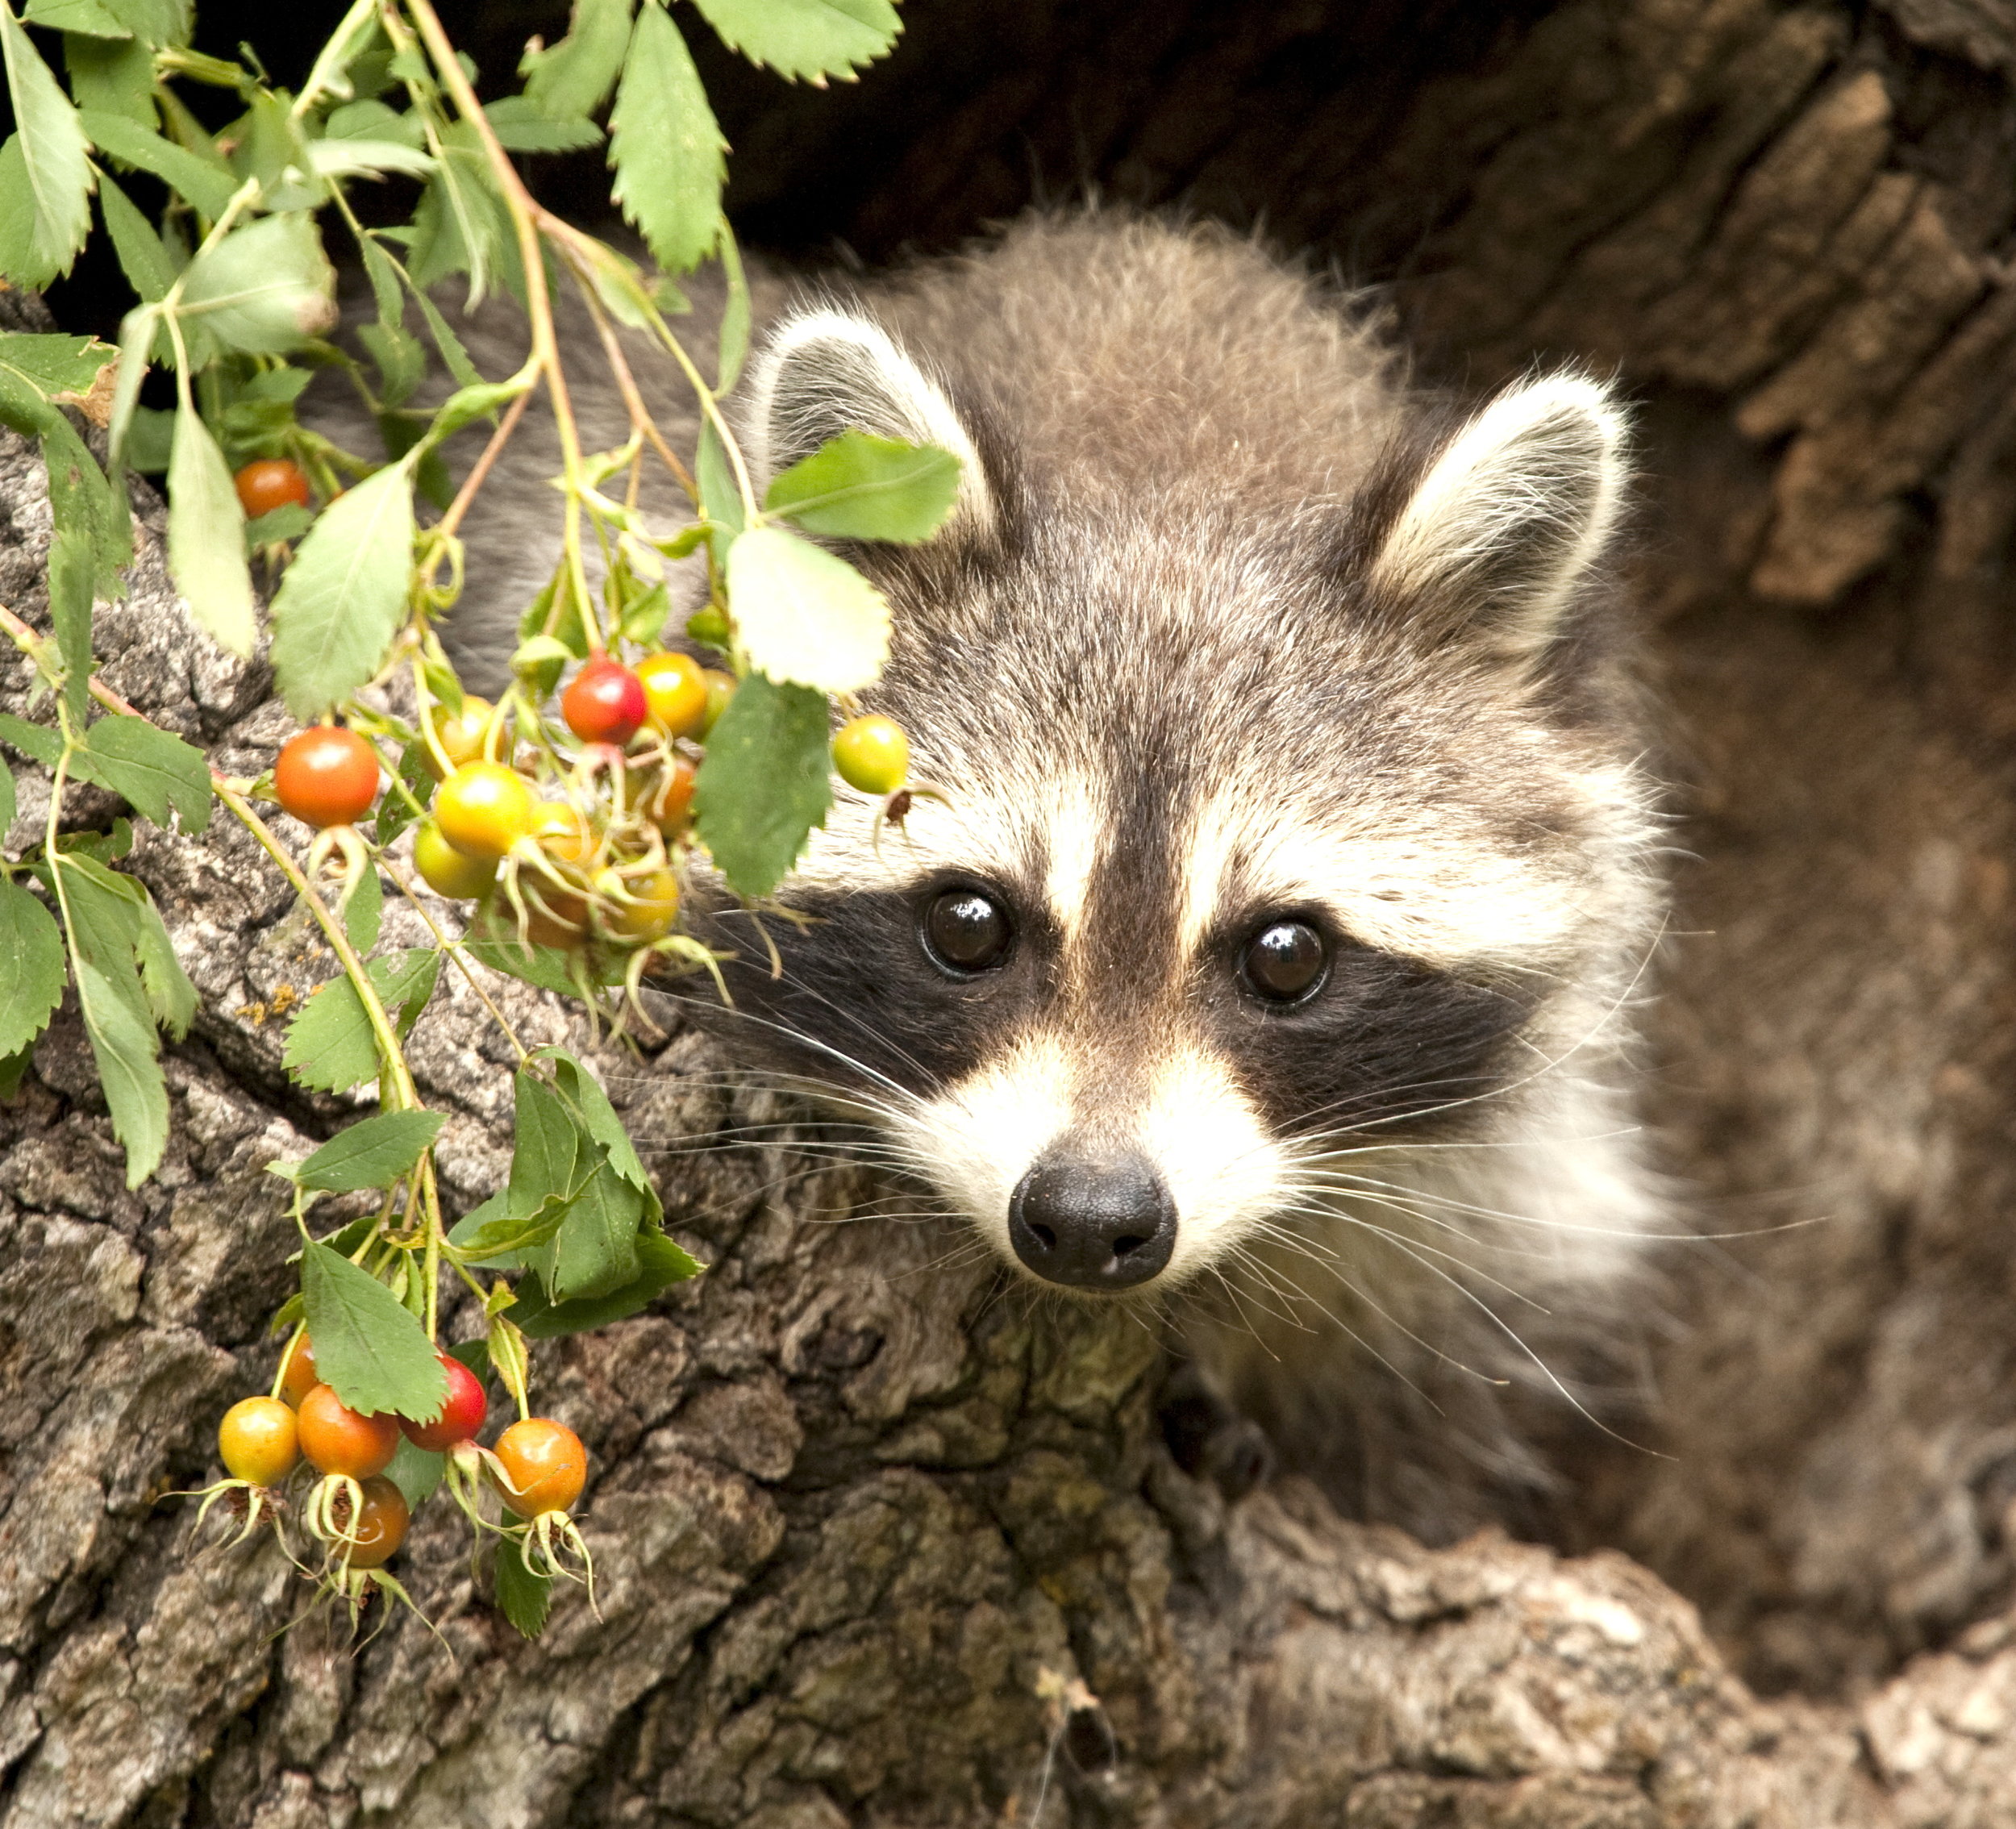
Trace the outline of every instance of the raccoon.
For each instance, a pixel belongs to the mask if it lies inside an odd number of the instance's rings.
[[[1617,1321],[1667,1205],[1633,1129],[1633,1013],[1662,921],[1656,787],[1646,768],[1629,613],[1611,577],[1629,468],[1626,414],[1605,384],[1581,372],[1537,373],[1468,411],[1415,394],[1377,315],[1227,231],[1096,215],[1028,219],[968,255],[802,298],[777,312],[741,390],[741,433],[762,477],[850,428],[937,444],[961,460],[956,509],[928,544],[849,549],[894,606],[892,659],[866,702],[905,727],[922,794],[896,831],[876,801],[843,795],[779,898],[799,919],[764,923],[714,898],[707,930],[734,956],[719,1031],[751,1061],[874,1128],[879,1148],[969,1225],[1017,1278],[1064,1298],[1141,1305],[1166,1318],[1208,1391],[1353,1511],[1444,1540],[1489,1518],[1518,1522],[1551,1491],[1547,1414],[1599,1410],[1622,1375]]]

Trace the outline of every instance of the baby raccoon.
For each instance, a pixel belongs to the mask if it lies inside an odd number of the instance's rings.
[[[765,923],[781,960],[775,974],[744,914],[718,908],[710,935],[736,951],[723,1034],[749,1057],[873,1123],[893,1154],[1036,1287],[1167,1313],[1210,1385],[1261,1424],[1280,1455],[1359,1511],[1443,1539],[1547,1490],[1522,1394],[1587,1404],[1658,1201],[1630,1115],[1631,1007],[1661,918],[1652,785],[1640,767],[1627,625],[1606,569],[1626,490],[1626,423],[1605,386],[1579,373],[1541,374],[1463,414],[1411,398],[1375,326],[1231,235],[1098,217],[1028,219],[979,252],[784,310],[741,389],[744,435],[759,482],[848,427],[935,443],[962,460],[956,508],[927,544],[849,550],[894,606],[893,658],[867,702],[910,733],[914,778],[939,789],[877,841],[877,804],[843,797],[780,898],[811,919]]]

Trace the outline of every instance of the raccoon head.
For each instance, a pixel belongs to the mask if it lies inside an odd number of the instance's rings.
[[[928,546],[851,550],[892,598],[897,627],[889,668],[869,699],[909,731],[918,794],[899,829],[874,802],[843,797],[782,895],[792,920],[721,911],[714,937],[735,950],[729,1032],[771,1065],[873,1117],[892,1153],[1031,1277],[1077,1291],[1167,1289],[1285,1226],[1310,1196],[1309,1164],[1343,1143],[1406,1152],[1537,1119],[1552,1062],[1599,1029],[1643,942],[1645,806],[1627,724],[1601,566],[1622,495],[1624,421],[1602,385],[1572,373],[1527,381],[1468,417],[1423,426],[1384,385],[1360,450],[1331,453],[1329,493],[1261,505],[1202,471],[1116,493],[1051,440],[1018,436],[1014,390],[959,379],[957,350],[929,367],[868,318],[823,308],[786,323],[754,369],[748,439],[770,473],[847,427],[936,442],[963,461],[957,510]],[[1219,451],[1220,480],[1239,473],[1239,451]]]

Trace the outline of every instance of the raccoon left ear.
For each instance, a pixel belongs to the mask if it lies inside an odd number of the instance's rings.
[[[1619,515],[1626,475],[1627,421],[1606,386],[1580,375],[1543,377],[1506,390],[1461,427],[1418,473],[1419,481],[1393,514],[1370,569],[1377,594],[1450,635],[1480,641],[1494,656],[1522,666],[1535,661],[1562,631],[1577,593],[1604,549]]]
[[[969,538],[989,536],[995,531],[998,513],[980,453],[944,389],[881,325],[829,306],[801,312],[780,326],[752,365],[746,440],[760,486],[844,431],[855,430],[946,448],[960,460],[960,480],[952,514],[935,539],[954,533]]]

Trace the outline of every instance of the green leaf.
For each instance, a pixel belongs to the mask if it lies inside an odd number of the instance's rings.
[[[0,767],[0,840],[3,840],[6,834],[15,821],[18,809],[16,785],[11,772]]]
[[[126,1186],[135,1188],[158,1168],[168,1135],[168,1104],[165,1085],[158,1061],[158,1037],[132,969],[106,971],[85,957],[74,960],[79,1003],[115,1135],[127,1153]]]
[[[501,144],[509,151],[523,153],[556,152],[584,149],[600,144],[603,132],[584,115],[560,115],[548,112],[527,96],[505,97],[487,105],[484,111]]]
[[[425,377],[427,363],[424,346],[400,324],[380,323],[360,326],[356,334],[378,368],[385,382],[379,393],[385,406],[397,406],[406,401]]]
[[[51,334],[9,333],[0,335],[0,365],[54,403],[71,403],[91,392],[106,367],[117,360],[117,350],[93,337]]]
[[[146,41],[131,36],[119,40],[73,34],[65,40],[65,59],[73,98],[80,111],[109,112],[129,119],[145,131],[152,131],[157,119],[152,100],[153,56]]]
[[[460,388],[441,405],[426,435],[430,444],[441,442],[480,418],[490,416],[526,391],[525,386],[509,382],[485,383]]]
[[[298,503],[285,502],[246,523],[245,540],[248,552],[264,546],[299,540],[314,523],[314,515]]]
[[[165,296],[177,276],[177,269],[151,224],[110,177],[102,177],[99,185],[100,209],[121,269],[129,284],[144,302],[156,302]]]
[[[359,873],[339,910],[352,946],[360,955],[369,954],[377,945],[381,926],[384,892],[375,869],[366,869]]]
[[[61,998],[67,977],[62,938],[54,918],[38,898],[17,883],[0,876],[0,1056],[10,1056],[30,1045],[47,1024]]]
[[[410,1510],[416,1508],[438,1488],[444,1474],[446,1456],[443,1452],[421,1449],[402,1434],[392,1460],[385,1469],[385,1476],[398,1487]]]
[[[423,810],[430,806],[436,784],[429,765],[430,760],[424,740],[415,739],[402,753],[397,776]],[[380,802],[374,827],[376,842],[381,848],[389,845],[414,822],[414,814],[405,797],[394,788],[384,794]]]
[[[622,68],[631,36],[633,0],[574,0],[568,35],[552,48],[527,51],[519,69],[526,79],[525,99],[541,113],[559,119],[584,117],[595,113],[606,98]]]
[[[651,1198],[654,1225],[660,1216],[653,1185],[627,1131],[601,1084],[578,1060],[557,1047],[538,1050],[534,1057],[551,1065],[558,1090],[588,1135],[606,1152],[612,1166],[622,1177]]]
[[[185,1035],[196,1011],[198,1000],[195,988],[180,964],[160,914],[143,885],[135,951],[148,1003],[156,1021],[178,1040]]]
[[[10,9],[0,5],[0,57],[3,57],[17,131],[7,144],[19,166],[0,172],[0,185],[11,185],[18,177],[23,187],[12,200],[0,233],[0,265],[16,285],[40,286],[68,270],[90,233],[90,198],[92,179],[85,134],[75,109]],[[26,237],[20,235],[20,215],[26,215]]]
[[[725,565],[731,541],[745,528],[745,517],[743,500],[725,448],[710,419],[703,422],[696,455],[696,479],[699,485],[709,543],[717,566]]]
[[[332,111],[324,123],[324,135],[330,140],[354,139],[389,141],[416,150],[424,144],[424,129],[418,115],[396,110],[381,100],[369,98],[348,102]]]
[[[0,1102],[10,1101],[18,1094],[21,1083],[31,1064],[34,1051],[32,1044],[24,1046],[10,1055],[0,1057]]]
[[[436,166],[434,158],[398,140],[352,137],[325,139],[311,142],[307,148],[309,169],[319,177],[383,174],[389,172],[421,177],[431,176]]]
[[[706,1268],[669,1238],[647,1231],[635,1240],[639,1268],[636,1277],[624,1286],[598,1298],[552,1303],[545,1299],[535,1284],[524,1287],[519,1303],[511,1310],[512,1319],[528,1338],[548,1339],[600,1327],[639,1312],[664,1289],[697,1275]]]
[[[34,723],[10,714],[0,713],[0,739],[46,768],[54,769],[61,755],[65,744],[61,733],[51,727]]]
[[[533,1573],[525,1564],[516,1539],[502,1536],[497,1545],[494,1573],[495,1598],[499,1610],[514,1628],[526,1639],[536,1639],[544,1630],[550,1610],[552,1577]]]
[[[115,468],[125,460],[129,429],[137,410],[140,389],[149,368],[150,352],[160,325],[160,314],[152,305],[146,303],[127,313],[121,323],[119,365],[108,430],[110,453]],[[159,466],[165,470],[172,462],[172,446]],[[156,423],[165,415],[156,414]]]
[[[300,1164],[292,1178],[302,1190],[352,1193],[366,1189],[388,1189],[416,1164],[437,1137],[447,1119],[439,1111],[407,1110],[377,1114],[344,1129]]]
[[[381,1066],[367,1010],[346,975],[339,975],[316,989],[290,1025],[282,1064],[303,1085],[339,1094],[377,1077]],[[367,973],[402,1033],[409,1029],[435,988],[441,956],[431,948],[416,948],[368,962]]]
[[[89,777],[126,798],[139,812],[157,826],[168,827],[172,815],[179,815],[184,830],[195,834],[206,828],[212,811],[210,769],[202,752],[143,719],[118,716],[102,719],[90,728],[81,757],[88,765]]]
[[[211,221],[221,218],[240,182],[226,165],[206,159],[141,125],[124,114],[93,109],[81,117],[85,132],[101,151],[163,180]]]
[[[892,0],[695,0],[695,4],[730,48],[789,79],[847,75],[889,52],[902,27]]]
[[[279,688],[290,711],[303,723],[319,716],[333,703],[348,696],[377,673],[387,647],[405,619],[415,523],[412,498],[412,461],[408,460],[381,470],[328,505],[303,540],[284,578],[273,606],[272,659]]]
[[[729,607],[750,665],[772,679],[831,693],[857,691],[875,681],[888,656],[891,623],[888,600],[851,565],[781,526],[766,526],[748,530],[732,541],[727,565]]]
[[[101,0],[101,3],[145,44],[156,47],[183,47],[188,44],[192,26],[190,0]]]
[[[943,523],[957,498],[960,459],[942,448],[848,430],[786,469],[772,481],[763,500],[765,512],[787,515],[807,532],[845,539],[913,544],[928,539]]]
[[[812,828],[823,823],[832,798],[828,756],[828,709],[824,695],[800,685],[777,684],[754,671],[744,678],[710,734],[695,782],[694,806],[698,832],[731,888],[744,898],[760,898],[774,889],[796,861]]]
[[[131,31],[99,0],[27,0],[23,15],[26,22],[54,30],[112,40],[131,39]]]
[[[232,232],[194,259],[183,277],[179,318],[200,323],[206,332],[231,349],[248,353],[284,353],[335,327],[335,273],[325,254],[312,215],[301,211],[262,218]]]
[[[718,239],[726,147],[685,42],[667,12],[648,4],[635,23],[610,123],[613,135],[610,159],[616,174],[612,192],[627,219],[640,230],[660,265],[675,273],[694,267],[712,250]]]
[[[317,1370],[346,1406],[366,1415],[389,1411],[423,1423],[439,1417],[448,1394],[447,1380],[431,1340],[389,1289],[326,1245],[310,1243],[302,1252],[302,1281],[308,1331],[314,1342]]]
[[[221,452],[198,415],[186,404],[177,414],[169,473],[168,559],[171,574],[198,624],[224,648],[243,658],[251,657],[256,638],[254,595],[244,549],[243,510]]]
[[[69,422],[56,414],[42,433],[53,531],[46,574],[50,607],[64,669],[63,694],[70,717],[81,722],[85,715],[90,666],[93,609],[98,594],[120,594],[116,568],[130,553],[130,521],[123,496],[115,510],[106,478]]]

